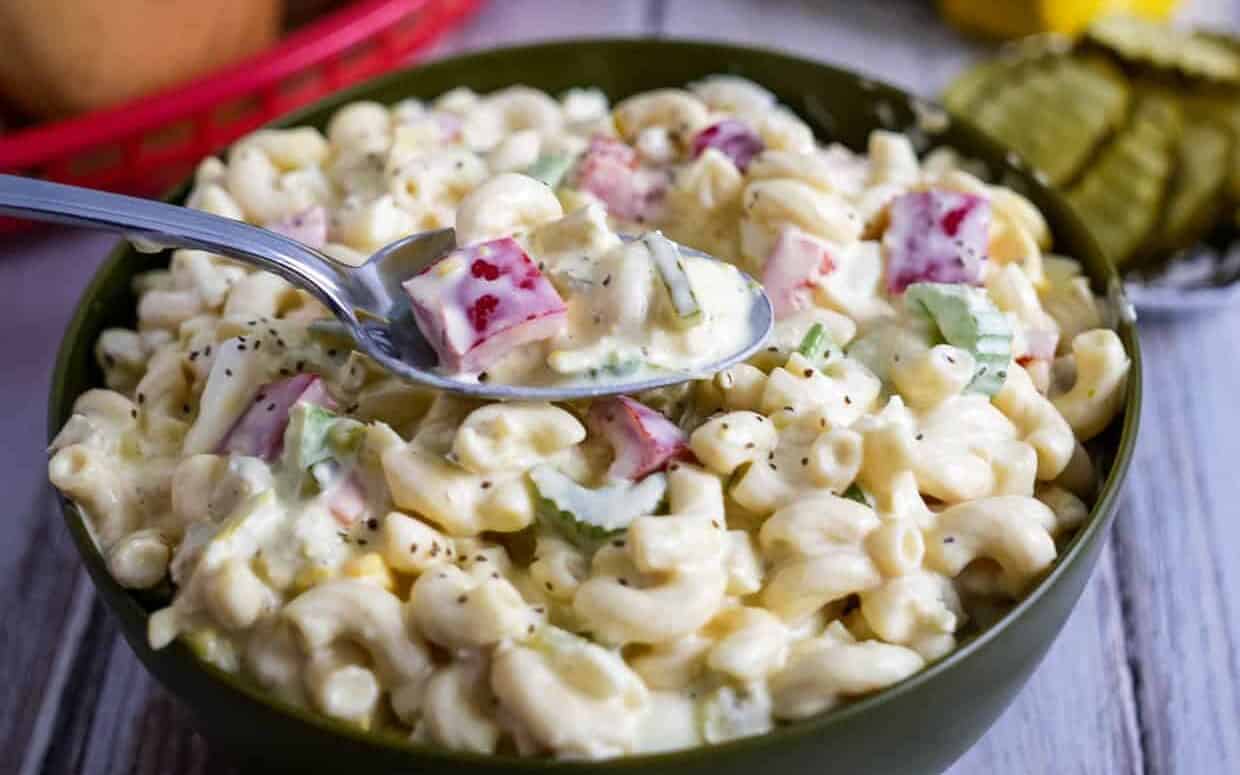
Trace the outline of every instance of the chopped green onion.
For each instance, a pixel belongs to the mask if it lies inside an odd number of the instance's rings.
[[[818,362],[825,358],[831,348],[832,342],[824,326],[817,322],[812,325],[803,338],[797,349],[801,355],[812,362]]]

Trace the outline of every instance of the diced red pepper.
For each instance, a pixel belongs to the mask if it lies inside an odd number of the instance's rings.
[[[410,296],[416,324],[438,356],[440,367],[455,373],[480,372],[523,345],[553,337],[562,331],[567,321],[566,306],[554,287],[513,238],[502,238],[454,251],[402,285]]]
[[[312,374],[300,374],[262,386],[250,406],[220,443],[219,452],[258,457],[266,461],[276,460],[282,454],[285,431],[289,421],[289,412],[296,403],[305,402],[334,409],[335,405],[319,377]]]
[[[655,220],[668,188],[668,174],[662,170],[639,169],[636,150],[613,138],[599,135],[592,138],[590,145],[577,164],[573,179],[575,187],[592,194],[603,202],[611,215],[626,220],[640,222]]]
[[[672,459],[689,457],[687,440],[683,431],[660,413],[625,395],[597,400],[593,403],[587,415],[587,422],[592,432],[602,435],[613,449],[614,458],[608,472],[611,477],[636,480],[663,468]]]
[[[943,190],[930,190],[905,194],[893,200],[890,206],[890,222],[882,239],[887,261],[887,287],[892,294],[902,293],[909,285],[919,282],[961,283],[978,284],[981,280],[983,263],[986,259],[991,210],[987,200],[979,196]]]
[[[795,227],[788,226],[783,229],[764,265],[762,280],[763,286],[772,303],[776,319],[787,317],[806,305],[809,292],[819,279],[833,271],[836,266],[829,243],[814,237]]]
[[[760,136],[744,122],[736,119],[724,119],[698,132],[694,137],[692,143],[692,156],[697,159],[707,148],[714,148],[728,157],[739,170],[745,171],[752,159],[764,150],[765,146]]]
[[[327,242],[328,218],[325,208],[321,206],[315,206],[304,211],[267,224],[266,228],[298,241],[313,248],[320,248]]]
[[[634,148],[615,138],[599,134],[593,135],[583,158],[598,161],[609,161],[631,169],[636,169],[638,165],[638,154]]]

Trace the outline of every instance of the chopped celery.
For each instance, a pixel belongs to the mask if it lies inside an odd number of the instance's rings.
[[[854,339],[847,348],[847,356],[862,364],[877,377],[885,383],[889,382],[891,367],[902,359],[923,351],[932,345],[932,336],[930,330],[920,330],[915,326],[905,326],[893,321],[879,324],[865,334]],[[925,323],[925,328],[929,329],[929,323]]]
[[[528,176],[532,177],[544,183],[553,189],[559,186],[564,177],[574,164],[575,158],[569,154],[541,154],[523,173]]]
[[[604,353],[587,354],[583,358],[577,353],[569,353],[569,357],[558,358],[559,353],[554,354],[551,361],[552,368],[563,374],[595,380],[631,376],[642,370],[647,365],[642,358],[634,354],[618,350],[612,350]]]
[[[287,432],[294,443],[285,445],[291,456],[294,466],[299,470],[306,470],[318,463],[331,458],[332,453],[327,444],[328,433],[337,418],[335,414],[321,407],[304,404],[297,404],[290,413],[290,421]]]
[[[820,363],[835,349],[834,343],[822,323],[815,322],[810,328],[802,339],[797,349],[802,356],[813,363]]]
[[[701,322],[702,312],[676,245],[657,232],[650,232],[643,237],[642,241],[649,250],[656,270],[667,292],[674,311],[676,324],[681,327],[691,327]]]
[[[841,497],[852,500],[860,504],[868,507],[870,505],[862,489],[854,482],[842,493]]]
[[[605,363],[598,367],[590,370],[590,376],[594,378],[605,376],[612,378],[631,376],[641,370],[644,362],[638,357],[624,357],[616,352],[612,352]]]
[[[667,487],[666,478],[662,473],[650,474],[637,484],[625,482],[612,484],[598,489],[585,488],[560,471],[548,465],[542,465],[533,469],[529,475],[538,493],[538,512],[541,519],[578,545],[589,546],[623,532],[636,517],[657,512],[664,499]]]
[[[925,315],[934,323],[945,342],[972,353],[976,364],[974,376],[966,390],[989,396],[998,392],[1004,383],[1012,353],[1012,331],[1007,319],[988,298],[984,290],[963,284],[915,283],[908,287],[905,294],[906,305],[911,312]]]
[[[290,421],[286,433],[285,448],[295,470],[304,471],[312,469],[316,464],[349,456],[355,453],[360,446],[365,432],[365,425],[352,419],[342,417],[322,407],[303,402],[294,406],[290,413]]]

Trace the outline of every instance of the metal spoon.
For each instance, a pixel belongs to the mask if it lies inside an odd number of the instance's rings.
[[[313,294],[329,309],[361,350],[393,373],[409,381],[460,394],[489,399],[558,401],[644,391],[688,381],[723,369],[751,355],[766,339],[774,322],[771,301],[754,281],[749,283],[754,296],[749,323],[750,335],[742,348],[724,358],[691,371],[671,371],[637,380],[550,386],[528,386],[463,380],[436,370],[437,357],[416,327],[401,283],[455,248],[455,234],[452,228],[415,234],[381,248],[360,267],[347,266],[300,242],[259,227],[175,205],[16,176],[0,175],[0,213],[26,218],[117,231],[133,239],[164,247],[196,248],[235,258],[276,274]],[[681,246],[685,253],[717,259]]]

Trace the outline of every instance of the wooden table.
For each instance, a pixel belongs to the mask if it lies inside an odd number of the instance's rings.
[[[1142,437],[1114,532],[1079,606],[1046,659],[1011,708],[984,738],[949,771],[954,775],[993,773],[1180,773],[1206,775],[1240,771],[1240,561],[1240,474],[1231,465],[1240,461],[1240,310],[1174,321],[1142,320],[1147,389]],[[53,354],[73,304],[112,241],[107,235],[62,231],[0,241],[0,303],[5,359],[0,386],[0,491],[11,507],[0,531],[0,612],[0,773],[227,773],[227,760],[191,729],[188,712],[154,683],[134,658],[89,586],[45,484],[44,407]],[[441,46],[437,56],[519,40],[585,35],[661,35],[722,38],[779,47],[853,67],[930,95],[977,50],[936,21],[928,1],[773,0],[766,2],[671,0],[632,2],[496,2]],[[1184,15],[1240,31],[1240,1],[1196,0]]]

